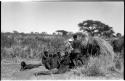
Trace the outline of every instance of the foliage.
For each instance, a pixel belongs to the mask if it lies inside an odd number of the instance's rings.
[[[100,21],[88,20],[84,21],[83,22],[78,24],[78,25],[80,28],[80,30],[86,31],[90,33],[91,35],[95,35],[95,34],[109,37],[112,35],[113,35],[114,31],[113,31],[112,27],[109,26],[105,24]]]
[[[10,47],[15,44],[17,43],[14,38],[15,37],[7,36],[1,33],[1,47]]]
[[[55,32],[61,32],[63,36],[67,35],[68,32],[64,30],[58,30]]]
[[[26,58],[35,58],[40,59],[42,54],[43,54],[44,49],[45,50],[47,50],[51,53],[56,53],[58,51],[63,51],[65,49],[64,46],[64,40],[68,39],[70,37],[66,36],[68,37],[64,37],[56,35],[45,35],[37,34],[39,35],[31,34],[33,35],[29,34],[26,34],[26,33],[22,35],[21,34],[21,33],[16,34],[16,35],[12,33],[7,34],[5,33],[1,33],[1,57],[4,58],[13,58],[17,57]]]

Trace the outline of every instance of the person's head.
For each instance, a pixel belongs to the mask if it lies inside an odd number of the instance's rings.
[[[51,54],[49,54],[50,59],[52,57],[54,56]]]
[[[58,54],[53,54],[53,57],[56,57],[57,55]]]
[[[73,36],[74,41],[75,40],[77,39],[77,35],[75,33]]]
[[[119,33],[116,34],[117,37],[121,37],[121,34]]]
[[[59,50],[57,53],[58,54],[60,54]]]
[[[23,60],[21,63],[22,68],[23,67],[27,66],[26,65],[26,64]]]
[[[48,56],[48,51],[44,51],[44,54],[47,58]]]
[[[66,50],[65,55],[68,55],[68,52]]]
[[[59,53],[58,51],[57,54],[60,58],[61,54],[60,51]]]
[[[26,64],[23,60],[21,63],[21,67],[20,71],[23,71],[25,68]]]

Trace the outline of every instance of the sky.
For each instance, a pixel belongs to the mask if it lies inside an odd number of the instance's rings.
[[[19,32],[23,32],[27,33],[34,32],[39,32],[39,33],[43,32],[52,33],[56,31],[57,30],[64,30],[72,32],[76,32],[79,31],[78,23],[83,22],[83,21],[92,19],[93,20],[98,20],[112,27],[117,34],[118,32],[124,34],[124,3],[122,2],[100,2],[96,1],[98,2],[36,2],[28,1],[26,2],[2,2],[1,7],[1,21],[1,31],[4,32],[11,32],[15,30],[16,30]]]

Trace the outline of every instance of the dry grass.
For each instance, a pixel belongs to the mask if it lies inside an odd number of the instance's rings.
[[[103,79],[113,79],[113,76],[117,78],[114,79],[118,78],[121,79],[119,78],[123,79],[123,72],[124,72],[122,69],[122,72],[118,72],[112,71],[110,69],[109,70],[105,64],[105,62],[97,57],[96,58],[94,57],[90,57],[90,59],[88,63],[87,68],[85,65],[81,67],[79,67],[75,69],[71,70],[72,74],[74,74],[74,77],[70,78],[71,79],[81,79],[79,80],[83,79],[87,79],[87,76],[89,80],[90,79],[93,77],[95,77],[99,79],[101,78],[101,79],[105,78]],[[121,67],[123,68],[123,66]],[[94,79],[96,78],[92,78]]]
[[[106,73],[108,73],[107,67],[106,67],[104,62],[97,57],[96,58],[94,57],[90,57],[90,59],[87,65],[85,65],[82,67],[76,69],[75,72],[77,75],[81,75],[82,74],[86,76],[105,76]]]

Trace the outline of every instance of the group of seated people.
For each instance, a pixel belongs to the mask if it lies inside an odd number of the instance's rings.
[[[55,68],[51,66],[52,65],[56,67],[58,68],[59,66],[58,67],[56,66],[59,65],[63,64],[66,65],[70,65],[70,69],[71,68],[78,65],[76,63],[77,59],[81,60],[79,58],[75,57],[74,58],[74,54],[68,54],[68,51],[67,53],[66,51],[64,56],[59,55],[62,53],[58,52],[56,53],[58,54],[48,54],[48,52],[46,51],[44,51],[44,54],[42,58],[42,63],[36,64],[26,64],[26,62],[22,61],[21,63],[21,67],[20,71],[24,71],[24,70],[36,68],[43,65],[48,69]],[[51,65],[47,65],[46,66],[47,62],[48,60],[50,64],[51,63]],[[53,65],[55,64],[53,63],[57,64],[57,65]],[[49,66],[51,67],[48,67]]]
[[[35,64],[37,65],[33,64],[27,64],[23,61],[22,63],[21,61],[21,70],[30,69],[41,66],[43,64],[47,69],[51,69],[55,67],[59,68],[58,67],[62,64],[66,65],[65,64],[70,65],[70,69],[71,68],[79,65],[78,62],[79,59],[80,62],[79,63],[82,63],[80,65],[83,64],[83,59],[80,57],[82,56],[81,51],[81,46],[80,48],[81,44],[82,43],[78,40],[77,39],[77,35],[74,35],[73,38],[74,39],[71,43],[73,50],[69,53],[70,52],[65,52],[65,55],[63,56],[62,57],[60,52],[58,52],[55,54],[49,54],[48,51],[44,51],[44,54],[42,58],[42,64]]]

